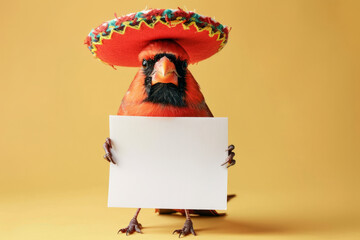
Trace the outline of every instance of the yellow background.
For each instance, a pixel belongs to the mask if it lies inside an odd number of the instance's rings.
[[[209,16],[215,16],[218,21],[232,27],[228,44],[220,53],[189,68],[199,83],[214,116],[229,116],[229,142],[236,144],[237,165],[229,170],[229,192],[238,194],[228,205],[228,216],[221,218],[192,218],[200,239],[360,239],[360,149],[360,1],[264,1],[67,1],[1,1],[0,113],[0,156],[0,239],[117,239],[126,237],[115,234],[118,229],[127,225],[135,209],[107,209],[108,165],[103,159],[102,143],[108,135],[108,115],[116,113],[122,98],[137,70],[133,68],[120,68],[116,71],[94,59],[82,43],[89,31],[106,20],[114,18],[114,11],[119,16],[149,7],[168,8],[182,7]],[[182,227],[185,218],[177,216],[158,216],[149,208],[140,213],[139,220],[144,226],[144,235],[132,235],[131,239],[176,239],[171,234],[172,230]]]

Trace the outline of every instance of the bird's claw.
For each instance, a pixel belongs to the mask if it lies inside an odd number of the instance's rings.
[[[120,232],[122,233],[126,233],[127,237],[130,234],[134,233],[135,231],[142,234],[141,227],[142,229],[142,225],[139,223],[138,222],[136,218],[133,218],[130,222],[128,226],[128,227],[120,229],[117,233],[119,234]]]
[[[105,159],[110,162],[114,164],[116,164],[112,157],[111,150],[110,150],[112,147],[111,139],[110,138],[106,138],[105,142],[103,146],[105,152],[104,159]]]
[[[185,236],[191,233],[192,234],[195,236],[196,236],[196,234],[193,228],[193,224],[191,220],[189,219],[187,219],[184,224],[183,228],[181,229],[174,230],[173,233],[174,235],[175,233],[179,234],[179,239],[182,235]]]
[[[227,152],[231,151],[230,152],[235,149],[235,146],[231,144],[232,145],[229,145],[227,149],[224,151],[229,151]]]
[[[228,156],[226,160],[223,164],[220,165],[223,166],[226,164],[228,164],[227,167],[228,168],[234,165],[235,165],[236,161],[236,160],[233,159],[235,155],[235,154],[236,153],[232,152],[235,148],[235,146],[233,145],[229,145],[227,149],[225,151],[229,152],[228,153]]]

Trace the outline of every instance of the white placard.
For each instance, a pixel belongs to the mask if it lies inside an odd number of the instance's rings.
[[[204,209],[225,210],[227,206],[227,167],[221,165],[227,157],[226,149],[228,144],[228,118],[206,118],[184,117],[178,118],[152,117],[110,116],[110,137],[113,146],[112,153],[116,164],[110,164],[108,207],[150,208],[167,209]]]

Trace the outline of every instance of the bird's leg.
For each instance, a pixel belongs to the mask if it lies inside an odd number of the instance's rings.
[[[110,162],[114,164],[116,164],[112,157],[111,151],[110,150],[112,147],[111,139],[110,138],[106,138],[106,140],[103,146],[103,147],[105,151],[104,159],[105,159]]]
[[[229,145],[229,146],[225,151],[229,152],[228,153],[228,157],[227,157],[225,162],[220,166],[222,166],[226,164],[227,164],[227,168],[234,165],[236,162],[237,161],[232,158],[236,155],[235,154],[233,151],[235,148],[235,146],[233,145]]]
[[[196,236],[196,234],[193,228],[193,224],[190,217],[188,210],[185,209],[186,219],[186,220],[182,229],[178,229],[173,232],[174,233],[172,234],[177,233],[179,234],[179,238],[183,235],[185,236],[191,233]]]
[[[143,233],[141,231],[142,225],[137,221],[137,217],[141,209],[142,208],[138,208],[134,216],[131,220],[128,226],[128,227],[120,229],[118,232],[119,233],[126,233],[126,235],[128,235],[134,233],[135,231],[139,233]]]

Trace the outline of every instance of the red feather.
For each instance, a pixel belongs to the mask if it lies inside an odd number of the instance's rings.
[[[160,104],[148,102],[144,102],[147,96],[146,93],[144,83],[145,76],[141,68],[136,75],[127,92],[123,99],[120,107],[118,111],[118,115],[137,116],[148,116],[171,117],[213,117],[213,116],[206,103],[203,95],[198,84],[192,75],[189,70],[187,70],[185,100],[187,106],[181,107]],[[140,59],[152,57],[159,53],[171,53],[182,59],[186,59],[188,54],[178,45],[170,41],[158,41],[147,47],[139,56]]]

